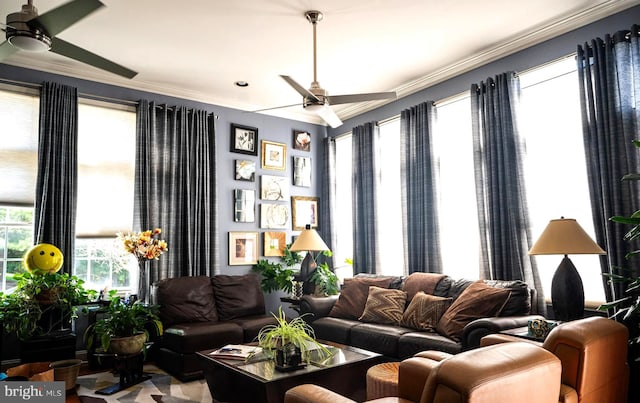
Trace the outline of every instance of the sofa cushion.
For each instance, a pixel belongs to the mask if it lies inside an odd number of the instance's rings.
[[[168,327],[174,324],[190,322],[216,322],[218,318],[214,297],[214,292],[211,283],[211,278],[207,276],[198,276],[194,277],[183,277],[160,280],[157,284],[157,300],[160,307],[159,316],[165,327]]]
[[[182,354],[194,353],[198,351],[222,347],[227,344],[240,344],[244,342],[243,337],[243,330],[238,324],[227,322],[220,322],[216,323],[208,322],[201,322],[197,323],[187,323],[177,324],[164,330],[162,343],[163,347]]]
[[[530,290],[527,284],[520,280],[507,281],[499,280],[484,280],[485,283],[496,288],[503,288],[508,289],[511,293],[505,305],[499,315],[502,316],[514,316],[529,315],[531,311],[531,297]]]
[[[413,330],[398,326],[372,323],[362,323],[351,328],[350,345],[356,347],[375,352],[390,357],[397,357],[398,353],[398,341],[402,335]]]
[[[277,325],[277,320],[273,315],[269,314],[270,315],[263,315],[249,316],[233,319],[230,321],[240,326],[243,330],[243,338],[245,343],[256,341],[259,331],[264,327],[268,325]]]
[[[434,331],[439,321],[442,316],[452,303],[452,298],[447,298],[435,296],[419,291],[413,298],[404,312],[400,324],[403,326],[419,330]]]
[[[353,278],[348,278],[344,280],[344,284],[339,297],[329,314],[330,317],[353,319],[357,320],[363,313],[367,299],[370,286],[375,286],[386,288],[391,284],[392,277],[357,277]]]
[[[463,350],[462,344],[447,337],[434,332],[426,332],[422,331],[418,332],[414,331],[401,335],[398,342],[398,354],[396,358],[403,360],[411,357],[420,352],[430,350],[435,350],[453,354],[457,354]]]
[[[224,321],[241,317],[255,315],[263,315],[265,311],[264,295],[260,287],[259,279],[256,274],[248,274],[244,275],[217,275],[212,278],[212,282],[219,319]]]
[[[370,286],[367,299],[363,313],[358,319],[364,322],[370,322],[382,324],[393,324],[398,325],[402,317],[406,302],[407,293],[401,290],[393,289],[388,289],[374,286]]]
[[[461,339],[463,329],[467,324],[476,319],[493,316],[497,316],[505,304],[510,294],[510,290],[492,287],[481,281],[477,281],[468,286],[451,305],[443,315],[439,321],[436,330],[441,334],[449,337],[457,341]]]
[[[415,272],[410,275],[406,278],[402,289],[407,293],[407,301],[411,301],[414,296],[417,293],[421,291],[427,294],[433,294],[438,284],[443,278],[448,276],[443,274]]]
[[[351,339],[350,337],[352,328],[361,324],[361,322],[352,319],[348,319],[329,317],[323,317],[314,321],[311,325],[314,330],[315,337],[319,340],[331,341],[342,344],[351,345]]]

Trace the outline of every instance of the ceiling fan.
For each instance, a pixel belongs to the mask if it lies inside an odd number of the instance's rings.
[[[32,5],[32,0],[28,0],[27,4],[23,5],[21,11],[6,15],[6,24],[1,29],[6,32],[6,41],[0,44],[0,62],[20,50],[35,52],[50,51],[130,79],[138,73],[127,68],[58,38],[55,35],[87,16],[94,11],[105,5],[98,0],[73,0],[39,16],[36,7]]]
[[[323,14],[319,11],[313,10],[305,12],[305,17],[313,26],[313,81],[310,88],[307,90],[290,77],[285,75],[280,76],[303,97],[303,107],[307,110],[314,112],[319,116],[333,128],[340,126],[342,123],[336,113],[328,106],[340,104],[370,101],[375,100],[396,99],[396,92],[386,92],[366,93],[343,95],[328,95],[327,91],[320,86],[317,80],[316,39],[316,24],[323,19]]]

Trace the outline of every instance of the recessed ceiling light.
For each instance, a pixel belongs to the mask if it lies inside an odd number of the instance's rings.
[[[234,84],[239,87],[248,87],[249,85],[249,83],[245,81],[236,81]]]

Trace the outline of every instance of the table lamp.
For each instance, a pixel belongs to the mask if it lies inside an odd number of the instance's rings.
[[[568,219],[562,218],[551,220],[529,252],[529,255],[552,255],[559,254],[564,256],[553,277],[551,287],[551,298],[555,319],[561,321],[568,321],[582,318],[584,314],[584,293],[583,284],[579,274],[568,256],[570,254],[607,254],[604,250],[600,248],[574,219]]]
[[[330,250],[318,233],[307,224],[299,236],[291,246],[289,250],[293,252],[299,252],[304,251],[308,252],[301,264],[300,273],[295,279],[304,283],[303,287],[303,292],[307,293],[306,286],[309,278],[317,266],[315,259],[314,252],[325,251]]]

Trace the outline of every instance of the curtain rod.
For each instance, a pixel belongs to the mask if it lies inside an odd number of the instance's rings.
[[[115,98],[98,95],[78,92],[78,97],[98,101],[102,101],[121,105],[130,106],[138,106],[140,102]],[[4,78],[0,78],[0,83],[9,84],[9,85],[18,86],[34,90],[38,90],[42,88],[42,84],[38,84],[8,79]],[[212,112],[209,112],[208,115],[213,115],[216,120],[220,118],[218,115]],[[167,109],[175,110],[176,106],[172,106]],[[156,106],[156,108],[160,108],[160,106]]]

